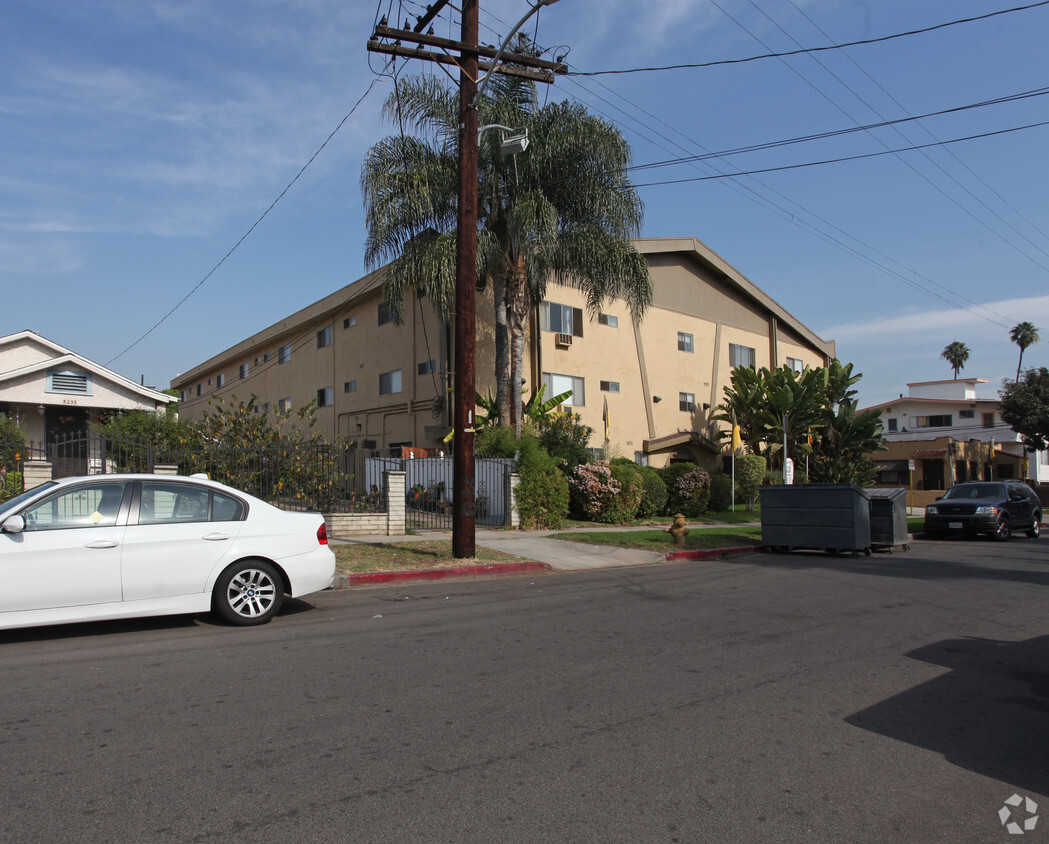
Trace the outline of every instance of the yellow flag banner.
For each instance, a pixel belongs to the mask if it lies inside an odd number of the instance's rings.
[[[732,436],[731,443],[732,453],[736,453],[740,448],[742,444],[740,428],[738,424],[732,426]]]

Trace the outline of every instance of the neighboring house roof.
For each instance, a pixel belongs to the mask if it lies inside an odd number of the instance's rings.
[[[151,401],[166,404],[177,401],[177,398],[148,387],[143,386],[52,341],[45,338],[33,331],[27,330],[0,338],[0,364],[5,350],[20,345],[32,345],[40,349],[47,356],[37,361],[12,369],[0,371],[0,389],[8,383],[42,371],[53,369],[58,366],[67,365],[86,370],[127,390]]]
[[[912,404],[929,405],[944,405],[955,406],[963,404],[989,405],[997,407],[1002,403],[997,399],[963,398],[937,398],[903,397],[860,409],[858,412],[863,412],[871,410],[881,410],[888,407],[901,406]]]

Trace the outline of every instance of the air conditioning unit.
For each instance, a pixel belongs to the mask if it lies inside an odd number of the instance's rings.
[[[555,339],[555,345],[559,347],[567,347],[572,345],[573,337],[571,334],[561,333],[557,333]]]

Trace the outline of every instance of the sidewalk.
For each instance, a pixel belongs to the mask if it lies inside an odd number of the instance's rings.
[[[655,564],[666,562],[668,552],[673,552],[675,546],[668,544],[667,551],[652,551],[622,548],[551,539],[551,534],[568,531],[525,531],[480,529],[476,531],[476,544],[481,547],[514,555],[525,561],[539,562],[552,571],[582,571]],[[450,533],[441,530],[409,535],[379,536],[329,537],[331,544],[380,544],[425,541],[450,538]],[[466,570],[434,570],[434,577],[463,576],[481,576],[487,574],[513,573],[514,563],[503,569],[497,564],[482,564]],[[641,530],[646,528],[632,527],[569,529],[573,532],[594,532],[609,533]],[[337,575],[336,586],[347,586],[362,582],[359,575]],[[724,525],[689,525],[691,531]],[[713,555],[728,553],[733,549],[717,549]],[[422,573],[413,573],[412,579],[420,579]]]

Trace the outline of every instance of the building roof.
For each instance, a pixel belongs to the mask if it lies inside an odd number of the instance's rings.
[[[31,330],[24,330],[17,333],[0,337],[0,355],[6,348],[21,344],[31,344],[40,347],[50,356],[45,359],[13,369],[0,372],[0,388],[6,383],[40,371],[47,371],[63,364],[69,364],[89,371],[101,378],[117,384],[123,388],[154,402],[165,404],[176,402],[177,398],[149,387],[144,386],[60,345]]]

